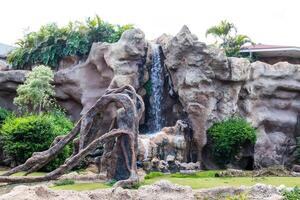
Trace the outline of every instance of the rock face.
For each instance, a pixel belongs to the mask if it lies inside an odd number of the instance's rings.
[[[249,80],[244,84],[240,94],[240,112],[252,122],[254,126],[258,128],[258,139],[256,144],[254,157],[256,165],[264,167],[274,165],[291,165],[295,159],[296,137],[300,135],[299,128],[299,105],[300,101],[299,97],[300,87],[300,65],[294,65],[284,62],[273,65],[269,65],[261,62],[256,62],[251,64],[251,74]]]
[[[55,75],[56,93],[60,103],[71,113],[77,113],[73,118],[78,120],[80,114],[84,114],[103,94],[107,88],[113,88],[122,86],[129,83],[137,89],[141,86],[144,80],[144,73],[143,65],[146,53],[147,41],[146,43],[144,33],[138,29],[133,29],[125,32],[117,43],[112,44],[102,43],[94,43],[89,54],[88,58],[85,63],[77,65],[73,67],[58,71]],[[107,120],[111,119],[109,116]]]
[[[166,141],[169,146],[163,151],[164,156],[160,157],[166,162],[168,155],[174,156],[176,160],[187,162],[202,162],[207,169],[216,167],[212,161],[208,150],[206,131],[214,122],[236,115],[244,116],[257,130],[257,141],[254,147],[245,148],[241,156],[242,160],[238,165],[242,168],[254,162],[255,166],[262,167],[273,165],[292,165],[295,159],[296,137],[300,136],[300,92],[300,65],[291,64],[283,62],[272,65],[260,62],[251,63],[245,58],[227,58],[222,51],[208,46],[201,42],[184,26],[176,36],[163,35],[156,40],[161,46],[165,67],[165,83],[164,96],[166,100],[163,112],[167,114],[166,124],[171,126],[178,120],[187,120],[191,127],[192,131],[182,134],[159,134],[146,145],[144,136],[140,136],[140,159],[144,161],[145,154],[156,152],[151,158],[157,157],[157,148]],[[149,78],[149,55],[150,49],[143,32],[137,28],[125,32],[117,43],[112,44],[102,43],[94,43],[87,60],[83,63],[56,72],[55,79],[56,97],[58,101],[68,112],[73,120],[77,120],[83,114],[101,97],[107,88],[115,88],[129,83],[148,101],[144,86]],[[15,71],[0,71],[0,106],[11,109],[15,108],[12,102],[16,94],[16,87],[25,80],[26,71]],[[110,105],[102,122],[103,129],[109,129],[108,125],[116,115],[115,105]]]
[[[206,130],[210,125],[212,121],[233,115],[237,108],[237,104],[238,96],[241,84],[234,83],[246,79],[250,70],[246,68],[250,63],[245,59],[227,59],[224,54],[220,50],[208,48],[204,43],[199,42],[196,36],[192,34],[185,25],[178,34],[167,42],[163,49],[165,57],[165,64],[170,73],[175,92],[179,95],[179,99],[187,113],[193,129],[193,140],[195,151],[189,155],[188,161],[202,161],[202,148],[207,144]],[[230,80],[232,83],[228,83]]]
[[[243,116],[257,128],[258,139],[255,148],[254,154],[255,166],[262,167],[281,164],[285,165],[293,162],[296,144],[295,137],[299,135],[299,119],[298,115],[299,111],[299,75],[300,65],[295,65],[287,63],[278,63],[274,65],[270,65],[260,62],[250,63],[247,59],[239,58],[229,58],[225,57],[223,52],[209,47],[202,43],[184,26],[180,32],[174,37],[164,37],[160,40],[165,58],[165,64],[171,76],[174,91],[178,94],[180,101],[188,115],[193,131],[192,141],[195,151],[191,151],[188,159],[194,161],[202,161],[202,151],[207,142],[206,130],[215,122],[234,115],[239,115]],[[205,159],[207,159],[207,155],[203,155]]]
[[[139,135],[139,161],[147,160],[151,160],[154,158],[158,158],[161,160],[166,160],[168,156],[172,156],[175,159],[179,161],[184,161],[186,145],[185,134],[185,130],[187,129],[187,125],[183,122],[179,120],[174,127],[167,127],[163,128],[160,132],[154,134],[144,135]]]

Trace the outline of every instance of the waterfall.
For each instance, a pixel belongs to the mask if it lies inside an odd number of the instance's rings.
[[[163,98],[163,87],[164,83],[163,68],[161,60],[160,51],[160,46],[156,44],[152,44],[152,64],[150,77],[151,79],[151,95],[150,100],[151,98],[150,105],[150,119],[152,123],[151,126],[151,133],[156,132],[161,130],[163,126],[162,108]]]
[[[144,160],[145,162],[148,158],[149,154],[150,140],[149,138],[141,138],[141,143],[142,141],[145,150],[144,155]]]

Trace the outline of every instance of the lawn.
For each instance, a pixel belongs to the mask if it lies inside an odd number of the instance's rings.
[[[205,171],[192,175],[188,175],[174,174],[168,175],[162,174],[151,176],[142,183],[142,185],[147,185],[152,184],[162,179],[167,180],[180,185],[185,185],[190,186],[194,189],[209,188],[221,186],[242,186],[240,185],[251,186],[260,183],[277,186],[284,185],[289,187],[293,187],[297,186],[300,187],[300,177],[240,177],[214,177],[216,171]],[[76,183],[72,185],[57,186],[51,187],[54,189],[66,189],[82,191],[83,190],[91,190],[105,188],[110,187],[104,183]]]
[[[30,176],[42,176],[46,174],[45,172],[35,172],[29,175]],[[26,173],[24,172],[19,172],[17,173],[11,176],[22,176]],[[0,169],[0,175],[4,173],[5,172],[7,171],[1,171]]]
[[[101,189],[110,188],[111,186],[102,182],[95,182],[93,183],[76,183],[71,185],[67,185],[55,186],[51,187],[51,189],[60,190],[74,190],[78,191],[91,190]]]
[[[248,186],[255,185],[256,183],[260,183],[277,186],[284,185],[290,187],[300,186],[300,177],[238,177],[214,177],[215,171],[204,171],[198,173],[195,175],[170,174],[169,175],[161,174],[150,174],[149,178],[144,181],[141,185],[147,185],[152,184],[158,181],[163,179],[181,185],[185,185],[190,186],[194,189],[209,188],[221,186],[239,186],[243,185]],[[110,185],[102,182],[86,183],[78,183],[68,185],[52,186],[51,189],[64,190],[77,190],[75,191],[91,190],[108,188],[112,187]],[[40,176],[46,174],[41,172],[37,172],[30,175],[32,176]],[[17,173],[16,176],[20,176],[25,173]],[[0,174],[2,173],[0,170]]]

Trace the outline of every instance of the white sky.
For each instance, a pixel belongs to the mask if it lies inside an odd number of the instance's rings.
[[[52,22],[56,22],[60,25],[65,25],[68,21],[83,20],[88,17],[97,14],[105,21],[116,24],[123,24],[130,23],[141,29],[145,32],[147,39],[153,39],[164,33],[175,35],[185,23],[191,31],[198,36],[201,41],[207,42],[205,35],[206,29],[224,19],[234,23],[238,29],[239,33],[248,35],[257,43],[300,46],[300,0],[191,0],[85,0],[2,0],[0,4],[0,42],[10,44],[14,44],[18,38],[21,38],[25,30],[36,31],[41,25]]]

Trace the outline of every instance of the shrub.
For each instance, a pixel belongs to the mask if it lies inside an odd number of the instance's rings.
[[[41,65],[34,68],[31,72],[27,74],[25,82],[17,88],[17,96],[14,100],[15,104],[24,111],[33,111],[39,114],[43,110],[45,110],[53,108],[52,101],[53,103],[54,87],[50,83],[53,82],[54,74],[50,68],[42,65]]]
[[[18,164],[24,163],[34,152],[38,152],[43,151],[48,149],[55,138],[60,135],[65,134],[71,130],[73,126],[72,122],[71,122],[62,115],[46,114],[42,115],[34,115],[22,117],[12,117],[6,120],[1,129],[1,133],[4,139],[4,143],[3,147],[6,154],[10,157]],[[71,150],[70,146],[66,146],[60,154],[43,168],[40,170],[47,171],[51,171],[56,168],[63,163],[66,158],[70,156]]]
[[[2,125],[6,118],[10,116],[11,114],[11,112],[5,109],[0,107],[0,127]]]
[[[245,120],[241,118],[235,117],[213,124],[213,126],[208,129],[208,136],[211,141],[212,145],[212,154],[215,160],[219,165],[223,167],[227,164],[231,162],[245,144],[249,143],[254,144],[256,140],[256,132],[254,128]]]
[[[75,181],[70,179],[63,179],[65,180],[60,180],[56,182],[54,182],[54,185],[57,186],[70,185],[74,185],[75,183]]]
[[[299,200],[300,198],[300,189],[298,187],[294,187],[296,188],[292,188],[294,189],[290,191],[283,191],[283,194],[282,192],[284,199],[285,200]]]
[[[97,16],[93,18],[89,18],[84,22],[70,22],[67,26],[59,27],[54,23],[42,26],[39,31],[26,34],[23,39],[20,39],[17,43],[18,48],[12,51],[8,56],[8,60],[14,69],[25,69],[37,64],[42,64],[50,66],[53,68],[58,66],[59,61],[66,56],[77,56],[82,57],[87,56],[91,47],[93,42],[108,42],[110,43],[118,41],[124,31],[133,28],[132,24],[123,26],[110,24],[103,21]]]

